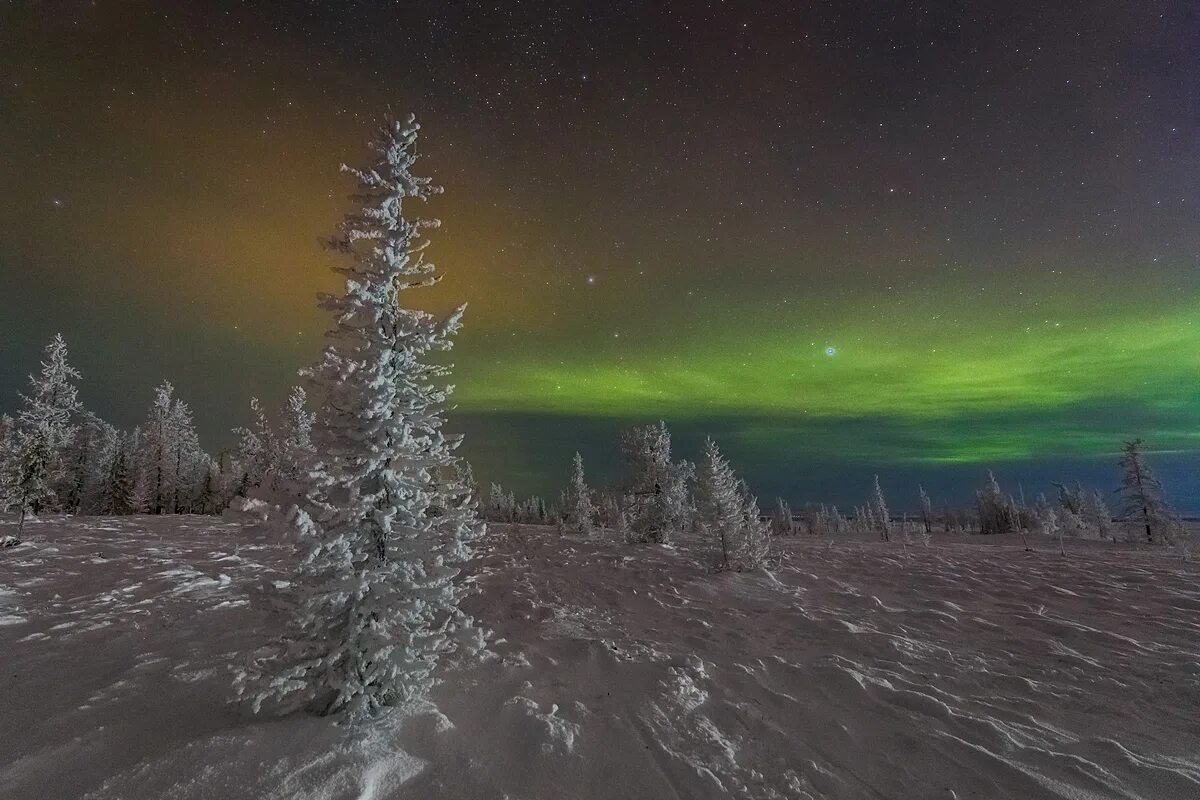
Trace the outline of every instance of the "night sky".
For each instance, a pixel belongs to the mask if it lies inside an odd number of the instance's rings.
[[[274,406],[320,349],[325,320],[312,298],[337,284],[316,239],[333,231],[352,185],[336,168],[365,159],[364,141],[384,112],[415,112],[423,125],[422,167],[447,189],[427,210],[444,221],[430,252],[447,277],[426,299],[433,309],[470,302],[455,354],[458,409],[451,418],[479,475],[527,491],[557,492],[576,448],[602,478],[614,473],[619,428],[664,417],[687,456],[712,432],[764,497],[860,503],[876,470],[902,511],[923,480],[936,498],[962,499],[990,468],[1033,493],[1076,476],[1111,489],[1120,440],[1143,435],[1181,507],[1200,508],[1200,6],[1193,2],[767,3],[153,3],[3,3],[0,27],[0,408],[11,409],[43,343],[61,329],[84,376],[83,400],[118,425],[138,422],[159,379],[170,378],[194,408],[209,450],[228,445],[253,393]]]

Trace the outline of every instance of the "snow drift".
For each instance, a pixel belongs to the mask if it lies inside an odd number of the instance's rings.
[[[314,800],[408,798],[1169,798],[1200,797],[1200,587],[1196,568],[1164,553],[1071,542],[1065,559],[1051,545],[1031,554],[1006,538],[936,539],[930,549],[863,541],[783,540],[772,572],[713,574],[693,549],[561,538],[551,529],[525,528],[517,538],[495,525],[470,609],[498,633],[490,660],[447,666],[430,701],[410,704],[360,729],[347,730],[331,718],[254,719],[230,703],[230,666],[269,638],[275,620],[250,598],[260,581],[287,580],[281,547],[238,525],[200,517],[47,518],[28,525],[25,543],[0,552],[0,651],[3,657],[0,798],[304,798]]]

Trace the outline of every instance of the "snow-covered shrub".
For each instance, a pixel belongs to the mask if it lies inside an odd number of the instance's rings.
[[[577,451],[573,458],[571,475],[561,508],[560,531],[565,534],[589,536],[595,532],[596,510],[591,498],[591,491],[585,481],[582,457]]]
[[[316,415],[307,409],[307,395],[303,387],[295,386],[290,390],[287,400],[278,415],[278,426],[272,425],[258,398],[251,398],[250,405],[254,420],[252,426],[235,428],[233,432],[238,437],[238,444],[230,467],[235,476],[235,496],[255,498],[271,504],[284,506],[296,500],[313,453],[312,430]]]

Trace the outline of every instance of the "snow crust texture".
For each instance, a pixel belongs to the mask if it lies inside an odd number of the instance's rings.
[[[1009,537],[937,538],[929,548],[862,540],[777,539],[778,562],[770,572],[712,574],[707,553],[673,547],[560,537],[555,529],[526,526],[517,537],[494,530],[469,609],[498,632],[491,659],[446,667],[432,696],[352,730],[329,718],[296,715],[277,720],[254,719],[230,703],[230,665],[267,640],[275,620],[250,597],[262,581],[286,581],[284,549],[249,528],[201,517],[43,518],[26,526],[25,543],[0,551],[0,709],[0,798],[297,798],[316,800],[412,798],[982,798],[1200,798],[1200,570],[1167,553],[1072,541],[1065,559],[1050,544],[1030,554]]]

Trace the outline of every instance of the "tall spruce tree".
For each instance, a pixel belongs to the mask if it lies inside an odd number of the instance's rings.
[[[103,489],[100,495],[99,513],[107,515],[126,515],[134,513],[138,508],[135,496],[135,481],[131,455],[137,448],[137,438],[134,433],[127,436],[119,436]]]
[[[875,529],[882,541],[890,541],[890,535],[892,526],[890,513],[877,474],[874,479],[872,491],[867,508],[870,518]]]
[[[1119,464],[1122,471],[1121,483],[1122,507],[1120,511],[1120,519],[1129,525],[1143,528],[1148,543],[1153,543],[1156,532],[1164,539],[1172,540],[1180,527],[1179,519],[1166,501],[1162,486],[1147,461],[1145,443],[1139,438],[1125,443]]]
[[[153,514],[169,513],[168,500],[170,496],[171,454],[174,446],[171,415],[174,387],[169,382],[165,381],[156,388],[150,412],[144,425],[139,456],[139,474],[140,494],[145,498],[147,511]]]
[[[792,536],[795,532],[795,523],[792,510],[788,503],[781,497],[777,497],[776,505],[772,514],[771,523],[773,536]]]
[[[64,448],[61,474],[56,489],[59,508],[68,513],[80,513],[102,470],[107,466],[104,462],[106,449],[115,430],[92,412],[81,409],[73,418],[75,433],[70,443]]]
[[[1111,512],[1099,490],[1095,490],[1084,499],[1083,517],[1085,524],[1095,531],[1100,539],[1110,539],[1114,538],[1115,531]]]
[[[190,408],[183,400],[174,397],[174,388],[170,382],[165,381],[156,388],[152,406],[139,438],[137,504],[152,514],[188,513],[194,509],[211,458],[200,447]]]
[[[721,570],[742,570],[759,568],[766,558],[769,539],[769,525],[761,519],[756,500],[748,494],[712,438],[706,440],[704,454],[696,475],[698,494],[697,511],[701,531],[713,542],[717,555],[717,568]]]
[[[924,535],[932,535],[933,516],[932,503],[926,491],[922,485],[918,485],[920,512]]]
[[[171,409],[171,426],[173,445],[171,456],[171,513],[190,513],[195,511],[196,503],[211,460],[201,449],[190,406],[177,398]]]
[[[744,507],[736,476],[732,468],[712,439],[707,439],[696,477],[698,493],[697,508],[701,528],[705,535],[713,540],[717,551],[717,568],[723,570],[736,569],[740,561],[742,551],[740,532],[744,516]]]
[[[37,514],[54,507],[57,500],[54,487],[63,474],[63,458],[65,449],[73,441],[76,431],[71,419],[81,409],[76,383],[80,378],[79,372],[69,364],[67,346],[61,334],[57,334],[45,348],[46,359],[38,376],[30,376],[31,392],[21,396],[22,405],[10,438],[8,458],[4,465],[2,485],[5,506],[17,508],[20,520],[18,530],[22,531],[27,514]]]
[[[308,373],[322,403],[313,432],[314,458],[300,499],[281,521],[297,542],[300,558],[295,613],[282,639],[238,676],[238,691],[257,711],[264,702],[306,706],[322,713],[344,711],[356,718],[428,692],[439,657],[459,646],[482,648],[482,633],[458,608],[467,589],[460,573],[483,529],[468,490],[436,480],[440,471],[454,466],[460,438],[443,433],[443,414],[451,388],[443,382],[450,370],[427,360],[431,354],[449,349],[462,321],[463,306],[443,319],[400,304],[398,293],[438,282],[434,266],[424,259],[424,232],[437,226],[437,221],[403,216],[406,200],[423,200],[441,191],[429,179],[412,175],[418,126],[412,117],[384,125],[371,145],[379,158],[364,170],[342,167],[359,181],[354,206],[328,247],[346,259],[334,270],[346,279],[343,294],[322,296],[319,303],[333,318],[323,357]]]

